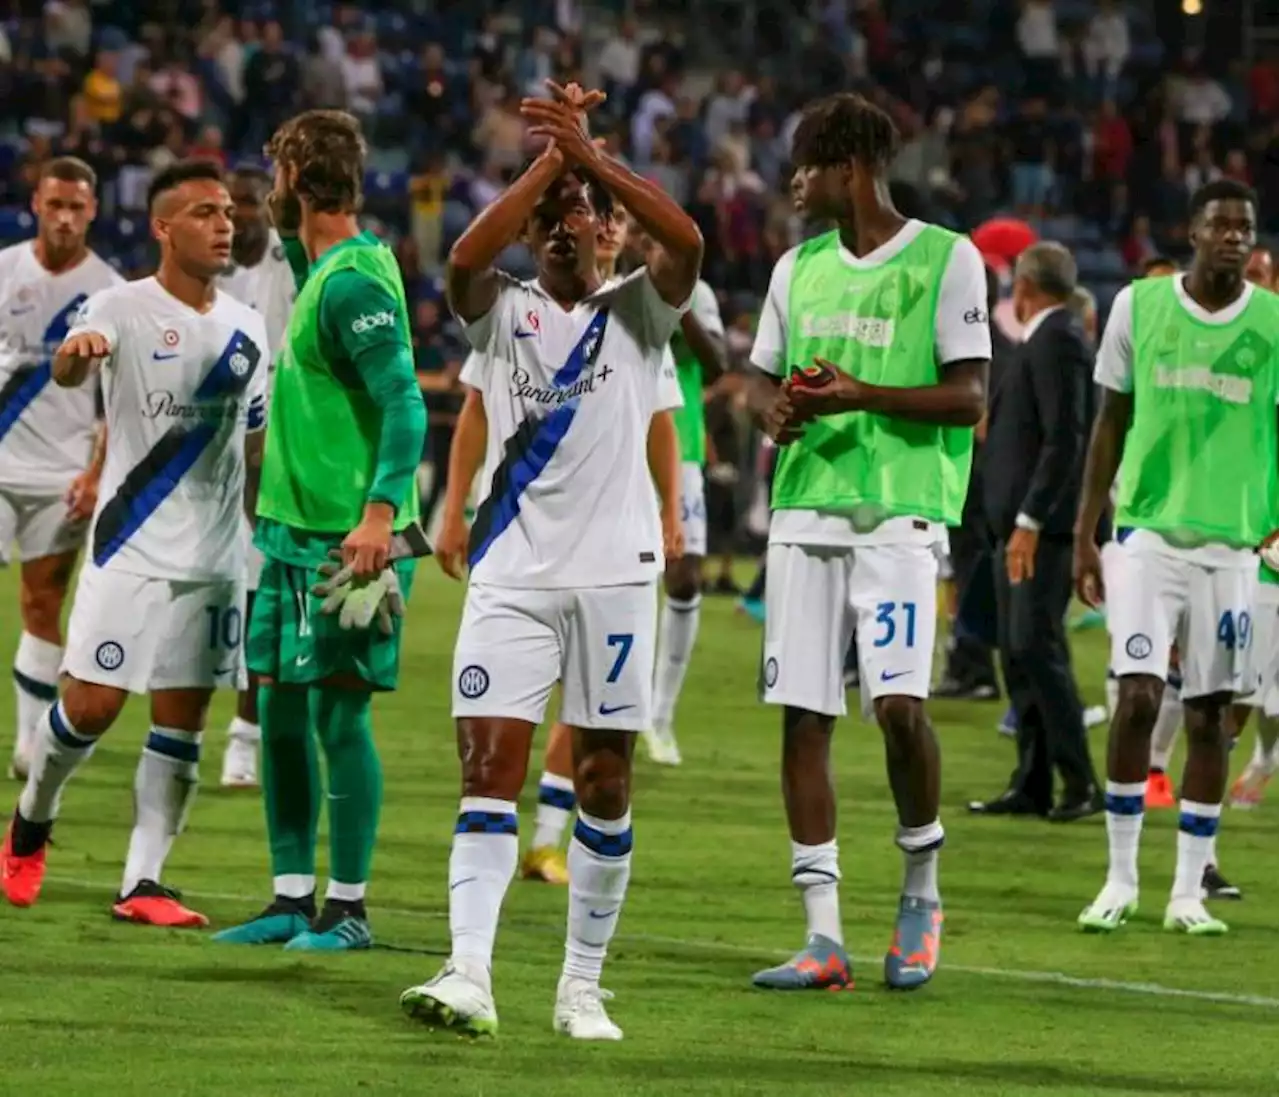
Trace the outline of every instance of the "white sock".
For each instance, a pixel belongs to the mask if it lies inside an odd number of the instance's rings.
[[[25,820],[39,823],[48,822],[56,818],[59,809],[61,792],[74,772],[92,752],[97,740],[77,733],[65,714],[60,701],[48,708],[39,721],[32,747],[28,780],[19,798],[18,811]]]
[[[1207,865],[1216,867],[1218,863],[1216,851],[1216,843],[1217,835],[1216,830],[1213,836],[1209,840],[1206,863]]]
[[[21,635],[14,660],[13,673],[17,710],[15,752],[29,759],[39,723],[46,710],[58,699],[58,682],[63,653],[63,648],[23,631]]]
[[[1150,769],[1163,771],[1167,770],[1177,734],[1183,723],[1183,707],[1179,690],[1170,684],[1166,684],[1150,742]]]
[[[938,855],[946,834],[936,818],[932,823],[918,827],[900,827],[895,841],[904,854],[904,881],[902,895],[935,902],[940,900],[937,881],[937,869]]]
[[[546,847],[559,849],[570,817],[576,805],[576,798],[573,779],[545,772],[539,780],[538,801],[532,848],[538,849]]]
[[[331,879],[327,885],[326,898],[338,901],[352,903],[362,901],[365,897],[367,885],[365,882],[355,883],[343,883]]]
[[[1106,705],[1109,718],[1113,718],[1118,707],[1119,691],[1119,685],[1118,680],[1109,670],[1105,682],[1105,691]]]
[[[818,934],[843,945],[843,936],[839,910],[838,884],[841,877],[838,861],[838,843],[834,839],[828,842],[811,846],[792,841],[792,883],[801,890],[806,913],[808,935]]]
[[[617,820],[603,820],[578,810],[578,820],[568,850],[569,901],[563,977],[582,979],[598,985],[609,943],[616,930],[630,875],[633,840],[630,810]]]
[[[515,802],[481,797],[462,797],[449,864],[450,927],[452,938],[452,960],[459,969],[488,989],[494,944],[501,905],[518,864],[518,823]]]
[[[1277,718],[1260,712],[1257,721],[1254,752],[1250,767],[1269,775],[1274,775],[1277,768]]]
[[[686,601],[666,598],[660,617],[653,698],[653,718],[656,726],[669,727],[673,720],[676,706],[688,668],[699,627],[701,595],[696,593],[693,598]]]
[[[1205,804],[1183,799],[1180,804],[1179,828],[1177,842],[1177,862],[1171,899],[1200,900],[1202,879],[1206,865],[1210,863],[1221,810],[1221,804]]]
[[[1143,822],[1145,782],[1119,782],[1108,780],[1106,784],[1106,825],[1109,849],[1109,860],[1107,883],[1134,890],[1138,889],[1138,855]]]
[[[237,716],[232,719],[228,732],[229,738],[256,744],[261,742],[261,726]]]
[[[314,895],[316,888],[316,879],[315,875],[299,874],[284,874],[273,877],[273,894],[280,897],[300,900]]]
[[[153,726],[141,753],[135,775],[135,823],[131,834],[120,894],[127,897],[142,880],[160,881],[163,867],[175,838],[183,829],[197,791],[201,732]]]

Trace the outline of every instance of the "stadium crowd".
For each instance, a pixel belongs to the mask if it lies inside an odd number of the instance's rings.
[[[260,160],[263,141],[283,119],[302,108],[342,107],[362,118],[373,146],[366,209],[373,229],[396,247],[415,312],[419,365],[435,429],[428,462],[441,470],[459,400],[456,379],[466,347],[442,303],[441,262],[449,246],[531,152],[518,102],[550,78],[606,88],[610,98],[593,122],[612,152],[661,185],[692,213],[706,239],[705,277],[720,295],[733,363],[744,360],[770,268],[806,231],[787,194],[789,143],[803,102],[836,86],[858,87],[890,113],[904,137],[892,174],[903,209],[965,231],[1010,212],[1071,247],[1103,314],[1118,288],[1154,255],[1184,256],[1187,197],[1201,183],[1225,176],[1254,184],[1260,192],[1264,237],[1276,233],[1277,71],[1274,55],[1249,64],[1225,42],[1178,39],[1136,5],[1043,0],[984,2],[975,20],[928,0],[865,0],[751,5],[752,67],[728,67],[659,3],[635,4],[641,18],[570,0],[497,4],[284,4],[173,0],[136,4],[51,0],[38,9],[15,2],[0,29],[0,243],[28,235],[30,190],[43,162],[64,152],[87,160],[102,180],[102,206],[93,245],[126,274],[150,270],[156,258],[140,209],[152,173],[183,156],[204,156],[229,166]],[[732,407],[737,385],[731,373],[708,397],[717,484],[732,484],[738,516],[748,515],[754,490],[753,440]],[[744,19],[705,4],[733,43]],[[719,542],[744,532],[727,505],[720,508]],[[514,247],[504,264],[527,274],[530,256]],[[1007,278],[1009,254],[986,254]]]

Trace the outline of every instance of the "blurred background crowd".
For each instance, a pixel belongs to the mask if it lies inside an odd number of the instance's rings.
[[[61,152],[81,156],[99,172],[102,207],[93,246],[128,274],[145,272],[154,259],[141,208],[150,174],[177,157],[202,155],[231,166],[259,160],[263,141],[283,119],[305,107],[341,107],[364,120],[372,148],[366,200],[369,225],[397,249],[414,309],[421,378],[433,420],[427,465],[446,455],[464,343],[441,301],[442,256],[472,216],[492,199],[529,153],[518,100],[541,92],[547,77],[603,87],[610,97],[592,123],[614,153],[664,186],[696,216],[707,241],[704,276],[720,297],[732,358],[740,367],[751,345],[755,315],[775,259],[807,232],[787,198],[790,136],[804,101],[839,88],[858,88],[891,112],[904,138],[892,175],[903,211],[971,232],[1006,288],[1012,258],[1038,235],[1067,243],[1103,315],[1116,291],[1156,255],[1184,257],[1187,196],[1203,182],[1226,176],[1248,182],[1260,191],[1265,239],[1277,233],[1277,54],[1275,5],[1236,0],[693,0],[367,0],[360,4],[284,0],[0,0],[0,244],[31,235],[28,197],[42,161]],[[707,476],[730,501],[715,524],[719,550],[741,549],[767,525],[756,439],[741,412],[738,379],[732,370],[707,392],[712,454]],[[506,259],[512,271],[528,273],[528,257],[515,247]]]

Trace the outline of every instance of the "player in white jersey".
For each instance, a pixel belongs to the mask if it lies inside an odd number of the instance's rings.
[[[96,214],[95,173],[86,163],[74,158],[59,158],[43,167],[32,201],[38,232],[34,239],[0,250],[0,563],[7,563],[13,545],[21,567],[21,633],[13,666],[17,714],[11,773],[25,780],[31,741],[41,714],[55,698],[62,655],[61,615],[77,554],[95,504],[103,450],[99,444],[98,391],[94,385],[71,391],[52,384],[51,360],[86,297],[122,281],[110,266],[86,247],[86,233]]]
[[[626,893],[632,848],[629,794],[633,736],[649,723],[658,577],[663,551],[658,507],[646,462],[646,444],[664,348],[680,319],[697,278],[703,244],[696,225],[668,196],[592,145],[579,112],[603,97],[552,87],[558,101],[527,100],[521,105],[535,136],[549,139],[546,150],[466,231],[451,251],[446,279],[451,305],[483,359],[462,381],[481,393],[487,422],[486,492],[470,532],[468,593],[455,649],[453,713],[457,721],[464,790],[450,860],[451,959],[434,979],[404,992],[401,1006],[412,1016],[474,1034],[497,1032],[490,968],[499,912],[518,860],[516,801],[525,778],[532,737],[556,681],[562,684],[562,718],[573,727],[579,814],[570,848],[568,933],[553,1018],[555,1030],[576,1039],[617,1040],[623,1035],[606,1014],[599,977]],[[646,267],[614,284],[602,285],[594,256],[598,216],[611,195],[621,202],[658,244]],[[501,250],[524,233],[536,257],[539,277],[522,284],[491,267]]]
[[[150,693],[151,724],[134,783],[135,819],[120,893],[112,909],[116,919],[166,926],[199,927],[208,921],[159,883],[164,861],[187,816],[198,782],[200,743],[214,687],[236,684],[240,676],[244,597],[244,542],[240,527],[248,468],[259,465],[265,408],[266,334],[259,314],[217,289],[214,280],[231,255],[231,201],[217,168],[206,162],[179,162],[154,177],[148,196],[152,232],[161,247],[158,275],[93,295],[52,361],[55,382],[64,387],[82,386],[100,363],[107,425],[107,452],[86,564],[81,571],[69,628],[62,697],[41,717],[27,781],[0,851],[0,888],[12,905],[30,906],[42,886],[47,844],[65,784],[121,713],[130,693]]]
[[[228,174],[227,183],[235,207],[232,255],[234,266],[219,279],[219,287],[257,311],[264,317],[268,346],[268,380],[275,351],[282,346],[297,287],[280,238],[270,225],[267,203],[273,180],[262,168],[243,167]],[[223,756],[221,786],[232,788],[252,788],[258,785],[258,752],[261,736],[257,706],[257,681],[250,673],[248,687],[240,692]],[[253,600],[262,570],[263,556],[252,542],[250,526],[246,517],[247,567],[246,621],[251,617]]]
[[[566,858],[561,849],[564,832],[576,808],[571,726],[557,720],[550,729],[544,755],[544,768],[539,780],[534,836],[520,861],[522,878],[560,885],[569,883]],[[669,346],[658,381],[657,402],[650,422],[647,449],[649,470],[658,495],[663,535],[664,556],[669,565],[684,558],[686,539],[679,444],[674,414],[684,404]],[[596,242],[597,268],[605,284],[619,280],[618,263],[627,242],[630,219],[624,207],[619,204],[600,216]],[[454,517],[457,543],[465,545],[466,535],[460,498],[448,512]],[[464,407],[463,417],[485,414],[477,392]],[[459,453],[470,452],[474,470],[483,458],[483,445]]]

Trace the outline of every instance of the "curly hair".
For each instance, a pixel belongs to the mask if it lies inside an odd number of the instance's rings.
[[[295,192],[313,211],[325,213],[356,213],[361,208],[367,146],[358,120],[350,113],[334,110],[311,110],[298,115],[281,125],[267,145],[266,154],[278,163],[297,170]]]
[[[856,162],[874,169],[886,168],[897,153],[898,133],[887,113],[857,93],[840,93],[815,101],[806,107],[793,137],[792,159],[795,166],[822,168]]]

